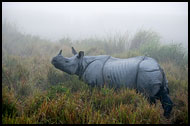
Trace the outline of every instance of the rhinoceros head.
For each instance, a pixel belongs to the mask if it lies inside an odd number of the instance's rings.
[[[72,46],[72,53],[75,55],[69,58],[62,56],[62,51],[61,49],[57,56],[53,57],[52,61],[51,62],[56,68],[69,74],[75,74],[77,70],[79,62],[81,61],[84,55],[84,52],[82,51],[81,50],[78,54]]]

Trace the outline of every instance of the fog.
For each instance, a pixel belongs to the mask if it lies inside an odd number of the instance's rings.
[[[108,3],[97,3],[99,2],[92,3],[90,2],[86,3],[80,2],[82,3],[57,3],[27,3],[10,3],[2,2],[2,20],[16,24],[18,28],[22,33],[36,35],[49,40],[56,41],[64,37],[69,37],[74,40],[79,39],[83,39],[89,37],[104,37],[108,35],[118,33],[122,34],[126,33],[126,32],[132,36],[135,33],[140,29],[150,30],[158,32],[162,38],[162,42],[178,42],[183,43],[183,45],[187,47],[188,43],[188,2],[181,2],[161,3],[163,2],[155,3],[148,3],[146,2],[142,3],[138,2],[132,3],[128,2]]]

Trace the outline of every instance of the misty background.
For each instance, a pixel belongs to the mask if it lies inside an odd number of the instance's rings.
[[[174,2],[170,3],[136,3],[70,3],[17,3],[11,2],[7,3],[3,2],[2,5],[2,124],[9,124],[15,123],[20,124],[66,124],[83,123],[87,124],[91,123],[104,124],[117,123],[132,124],[137,123],[150,124],[154,123],[159,124],[188,124],[188,47],[188,4],[183,2],[178,3]],[[50,61],[62,50],[62,57],[73,57],[71,46],[75,48],[77,52],[84,51],[84,56],[89,56],[106,55],[118,58],[125,59],[140,56],[150,57],[154,59],[158,62],[160,68],[162,68],[168,81],[169,94],[175,106],[172,111],[170,119],[166,119],[163,115],[162,105],[159,101],[157,105],[150,105],[145,97],[140,92],[136,94],[136,89],[132,90],[123,86],[115,90],[113,85],[106,83],[102,86],[96,85],[91,86],[84,82],[79,80],[78,75],[71,75],[55,68]],[[152,77],[151,81],[155,80]]]
[[[161,40],[162,43],[182,43],[187,49],[188,41],[188,2],[169,2],[171,3],[163,2],[165,3],[159,2],[155,3],[151,2],[133,2],[135,3],[127,2],[120,2],[100,3],[96,2],[94,3],[90,2],[84,3],[74,2],[76,3],[71,2],[41,3],[30,2],[25,3],[3,2],[2,5],[2,22],[9,22],[16,25],[19,31],[24,34],[28,34],[40,36],[42,38],[47,39],[53,41],[57,41],[65,37],[69,37],[74,40],[84,39],[90,37],[104,37],[118,33],[119,34],[124,34],[126,33],[132,36],[140,29],[151,30],[156,32],[162,37]]]

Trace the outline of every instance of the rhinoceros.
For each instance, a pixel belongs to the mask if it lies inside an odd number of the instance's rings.
[[[79,76],[79,79],[81,79],[89,85],[94,86],[98,86],[102,87],[106,84],[107,85],[118,88],[124,86],[131,89],[136,89],[137,92],[140,92],[146,96],[149,100],[151,105],[153,103],[156,104],[155,100],[158,99],[161,101],[164,112],[164,116],[168,118],[171,112],[173,106],[173,102],[171,100],[169,96],[168,81],[163,70],[157,62],[156,60],[150,57],[143,56],[139,56],[125,59],[115,58],[111,56],[107,55],[89,56],[84,56],[84,51],[77,52],[72,46],[72,53],[75,55],[69,58],[62,56],[62,51],[61,49],[57,56],[53,57],[51,63],[58,69],[71,75],[75,74]]]

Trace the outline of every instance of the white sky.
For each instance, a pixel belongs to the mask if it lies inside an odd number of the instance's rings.
[[[18,2],[16,3],[12,2],[3,2],[2,7],[2,19],[14,23],[18,26],[19,30],[25,33],[29,34],[38,35],[44,38],[52,40],[58,40],[66,36],[70,37],[74,39],[86,38],[92,36],[105,36],[108,34],[113,34],[117,32],[123,33],[127,32],[133,34],[141,28],[146,29],[150,29],[159,33],[163,37],[163,41],[172,42],[170,41],[182,42],[186,47],[188,42],[188,2],[169,2],[171,3],[163,2],[165,3],[159,2],[133,2],[135,3],[127,2],[108,2],[104,3],[94,2],[77,2],[67,2],[43,3],[37,2],[39,3],[31,2],[33,3],[26,2],[22,3]]]

